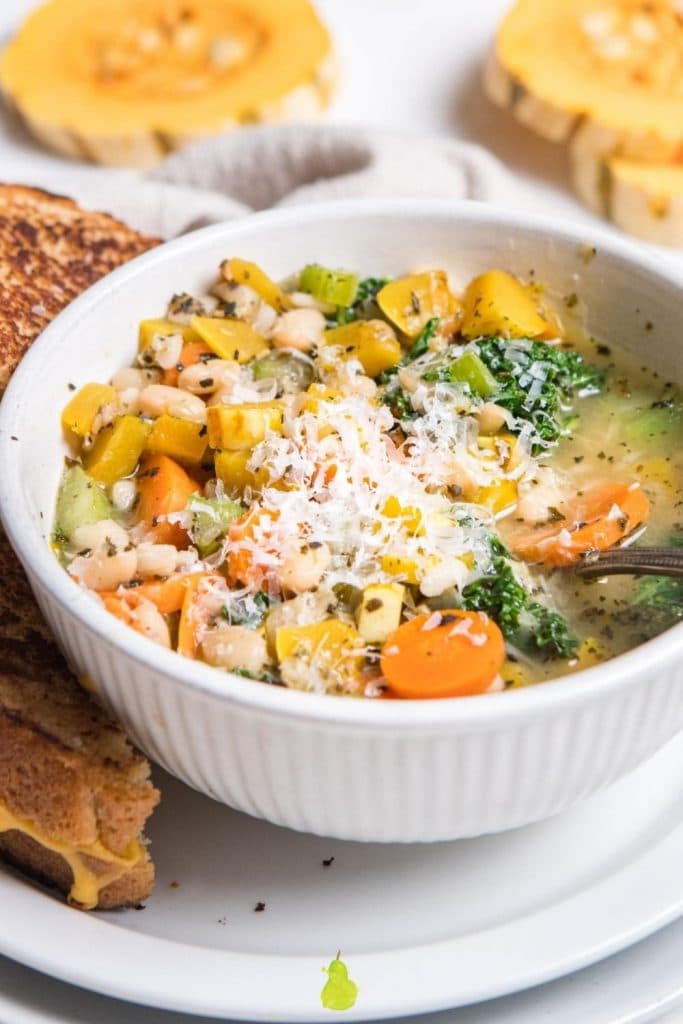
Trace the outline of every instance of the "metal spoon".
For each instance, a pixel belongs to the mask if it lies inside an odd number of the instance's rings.
[[[611,575],[635,575],[639,576],[656,575],[683,578],[683,548],[647,547],[626,547],[588,553],[576,568],[576,573],[584,579],[593,579]]]

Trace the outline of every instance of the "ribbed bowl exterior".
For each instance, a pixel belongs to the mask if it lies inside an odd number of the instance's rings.
[[[77,673],[89,676],[102,700],[114,711],[139,747],[164,768],[193,787],[239,810],[293,829],[344,839],[384,842],[429,842],[503,831],[554,815],[612,782],[642,762],[683,727],[683,662],[653,670],[647,686],[633,687],[627,695],[619,691],[576,709],[558,708],[543,715],[512,719],[507,727],[469,731],[452,728],[357,729],[340,723],[301,721],[230,701],[229,691],[221,696],[197,692],[170,676],[141,664],[118,647],[102,640],[31,580],[39,605]]]

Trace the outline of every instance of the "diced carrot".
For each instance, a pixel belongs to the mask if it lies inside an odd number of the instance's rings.
[[[201,355],[210,354],[213,358],[214,354],[208,345],[202,341],[189,341],[184,344],[177,364],[169,369],[164,370],[161,382],[165,385],[174,387],[177,386],[178,378],[180,373],[184,369],[199,362]]]
[[[638,483],[607,483],[595,486],[584,492],[566,510],[565,519],[555,522],[550,526],[543,526],[516,538],[511,545],[514,552],[526,561],[552,566],[572,565],[588,552],[603,550],[612,547],[644,523],[649,515],[650,503]]]
[[[168,523],[165,517],[172,513],[184,510],[191,495],[200,490],[200,485],[188,475],[182,467],[168,456],[162,455],[151,455],[142,460],[139,478],[139,499],[137,514],[139,521],[147,523],[150,529],[150,538],[157,543],[172,544],[180,548],[188,547],[188,533],[180,524]]]
[[[181,610],[188,583],[192,575],[179,573],[160,580],[151,580],[134,587],[124,588],[114,593],[110,592],[101,596],[112,597],[124,600],[129,607],[134,607],[142,600],[149,600],[155,605],[161,614],[171,614]]]
[[[380,662],[381,670],[392,696],[411,699],[430,699],[469,696],[487,691],[500,672],[505,658],[505,643],[499,628],[485,613],[455,609],[421,615],[403,624],[390,634],[382,648]]]
[[[200,627],[206,624],[207,618],[207,609],[199,599],[201,595],[202,588],[206,589],[206,584],[217,583],[225,586],[225,578],[216,574],[204,573],[187,574],[185,591],[178,629],[177,652],[188,658],[195,658],[199,645],[199,635]],[[213,614],[210,608],[208,614]]]
[[[260,586],[264,579],[266,570],[264,566],[258,564],[257,555],[252,542],[256,543],[267,538],[272,529],[277,513],[256,505],[232,524],[229,533],[230,546],[228,552],[228,582],[232,585],[249,585]]]

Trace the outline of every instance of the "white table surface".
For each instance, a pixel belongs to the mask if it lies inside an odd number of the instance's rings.
[[[317,1],[337,40],[344,68],[343,83],[329,119],[341,123],[366,123],[389,128],[455,135],[486,145],[517,176],[530,186],[531,202],[574,220],[598,224],[569,193],[564,150],[535,138],[485,101],[479,85],[481,60],[500,14],[508,7],[506,0],[321,0]],[[656,1019],[669,1024],[683,1024],[683,965],[683,923],[677,923],[632,950],[577,975],[498,1003],[423,1019],[436,1024],[513,1024],[570,1023],[566,1010],[578,990],[594,994],[595,1017],[579,1024],[624,1024]],[[17,1002],[16,1017],[0,1024],[84,1024],[96,1021],[106,1024],[180,1024],[180,1016],[141,1010],[75,990],[0,958],[0,991],[11,991]],[[14,125],[0,119],[0,180],[49,185],[52,176],[62,178],[69,165],[39,148]],[[35,0],[0,0],[0,38],[7,36],[25,13],[36,5]],[[680,992],[673,981],[680,966]]]

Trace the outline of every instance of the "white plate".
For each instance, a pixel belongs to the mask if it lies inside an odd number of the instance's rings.
[[[322,969],[339,949],[360,989],[357,1006],[345,1015],[351,1021],[396,1016],[468,1004],[527,988],[595,962],[664,926],[683,912],[680,866],[683,855],[683,740],[681,736],[633,775],[563,816],[512,833],[432,846],[375,846],[332,841],[286,831],[232,812],[164,777],[164,800],[151,829],[159,871],[157,890],[145,911],[91,915],[74,912],[8,872],[0,874],[0,952],[61,979],[123,999],[178,1011],[265,1021],[319,1021],[330,1015],[321,1008]],[[259,900],[267,905],[262,913],[253,912]],[[326,869],[321,862],[332,855],[336,860]]]
[[[395,1020],[394,1024],[555,1024],[644,1024],[655,1020],[660,1024],[683,1024],[683,980],[680,967],[683,956],[683,921],[678,921],[629,949],[603,962],[550,983],[500,999],[441,1013]],[[210,1024],[215,1018],[197,1017],[125,1003],[64,984],[0,957],[0,1019],[5,1024],[95,1024]]]

